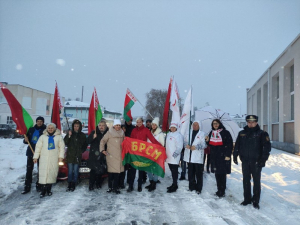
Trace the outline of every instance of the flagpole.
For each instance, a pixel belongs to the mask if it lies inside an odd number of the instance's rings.
[[[152,118],[153,120],[154,118],[150,113],[142,104],[136,97],[129,88],[128,89],[132,94],[132,96],[133,94],[136,99],[141,105],[144,109]]]
[[[28,144],[33,154],[36,153],[34,152],[29,140],[28,140]],[[26,133],[25,135],[24,133],[24,137],[28,139]]]

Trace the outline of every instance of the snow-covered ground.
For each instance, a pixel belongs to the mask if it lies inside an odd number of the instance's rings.
[[[270,158],[262,172],[262,179],[261,210],[256,210],[250,205],[241,207],[240,203],[243,199],[241,164],[232,166],[232,174],[228,176],[227,183],[226,198],[220,199],[215,197],[216,187],[215,179],[213,174],[204,173],[204,186],[201,195],[188,191],[188,181],[179,181],[179,188],[177,192],[170,194],[166,193],[166,187],[171,184],[171,174],[166,165],[166,176],[157,187],[155,191],[150,193],[144,189],[139,193],[135,191],[128,194],[124,189],[120,195],[106,193],[107,180],[102,189],[91,192],[88,191],[88,181],[81,182],[73,193],[65,192],[67,182],[60,182],[53,186],[53,196],[40,199],[38,194],[33,187],[31,193],[21,195],[25,174],[26,158],[25,154],[26,148],[21,139],[0,139],[0,224],[123,224],[186,224],[190,225],[209,224],[265,224],[299,224],[300,206],[300,157],[273,148]]]

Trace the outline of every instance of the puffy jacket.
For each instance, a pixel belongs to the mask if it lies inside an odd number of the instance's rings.
[[[243,130],[239,132],[235,145],[234,152],[234,157],[235,157],[239,156],[241,161],[244,162],[251,162],[253,163],[258,162],[263,167],[265,166],[265,162],[267,161],[270,154],[271,148],[270,140],[269,137],[268,133],[262,130],[261,130],[259,125],[253,128],[250,128],[246,125]]]
[[[207,146],[205,140],[205,133],[202,131],[200,129],[198,133],[197,133],[193,142],[191,145],[196,147],[196,150],[191,151],[190,149],[185,148],[184,155],[184,161],[194,163],[203,164],[204,158],[203,160],[204,154],[204,150],[206,147]],[[188,145],[191,142],[192,138],[192,134],[193,130],[191,130],[191,133],[187,132],[184,139],[184,146]],[[188,141],[189,139],[189,135],[190,137],[190,141]]]
[[[170,164],[174,164],[178,165],[180,160],[180,154],[182,150],[183,146],[183,137],[180,132],[176,131],[177,132],[170,132],[167,134],[166,143],[166,151],[167,157],[166,162]],[[179,155],[175,158],[173,157],[173,153],[175,152]]]
[[[158,142],[163,146],[165,145],[165,137],[160,128],[158,127],[153,134],[152,131],[150,131],[151,133]],[[149,138],[148,141],[149,142],[150,142]]]
[[[32,139],[32,137],[36,129],[39,130],[39,137],[41,136],[46,128],[47,127],[43,124],[41,127],[37,127],[37,125],[36,125],[33,127],[29,128],[29,130],[28,130],[26,135],[27,135],[29,141],[31,146],[33,149],[34,152],[35,150],[36,144],[35,144],[31,141]],[[28,145],[26,153],[26,156],[31,156],[32,158],[33,154],[31,150],[29,145]],[[23,142],[24,144],[28,144],[25,140],[24,138]]]
[[[148,128],[147,128],[143,125],[139,127],[136,127],[133,129],[130,137],[133,138],[144,141],[147,141],[147,137],[153,144],[155,144],[161,145],[154,137],[151,132],[150,132]]]

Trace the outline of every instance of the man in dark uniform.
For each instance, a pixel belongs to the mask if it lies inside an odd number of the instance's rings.
[[[243,182],[244,196],[244,201],[240,204],[244,206],[253,203],[253,208],[260,209],[259,204],[261,189],[261,171],[269,157],[271,149],[270,139],[268,133],[260,129],[260,127],[257,122],[258,122],[258,117],[255,115],[248,115],[246,118],[247,124],[242,131],[239,132],[235,145],[233,156],[233,162],[238,165],[237,157],[238,155],[242,163]],[[251,195],[251,175],[253,178],[253,198]]]
[[[35,147],[37,142],[39,138],[43,133],[43,131],[47,128],[44,124],[44,118],[40,116],[36,118],[36,125],[28,130],[28,131],[25,138],[24,137],[23,143],[26,144],[30,143],[31,147],[32,147],[33,151],[35,151]],[[32,178],[32,174],[34,166],[33,157],[33,153],[29,145],[27,148],[26,154],[27,158],[27,167],[24,191],[23,189],[22,194],[26,194],[26,193],[30,192],[31,188]],[[36,186],[36,190],[40,192],[40,187],[37,179]]]

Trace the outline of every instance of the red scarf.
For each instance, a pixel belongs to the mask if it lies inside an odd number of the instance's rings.
[[[213,146],[219,146],[223,145],[222,138],[220,134],[220,132],[224,129],[221,129],[217,130],[212,130],[211,136],[210,139],[209,144]]]

